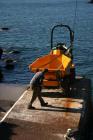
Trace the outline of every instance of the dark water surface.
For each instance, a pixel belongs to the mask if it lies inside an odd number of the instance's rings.
[[[0,0],[0,27],[9,27],[10,29],[9,31],[5,32],[0,32],[0,46],[5,50],[11,50],[16,49],[20,51],[20,54],[18,54],[18,63],[15,69],[12,71],[7,70],[3,69],[4,77],[4,82],[7,83],[15,83],[28,84],[32,76],[32,72],[31,74],[28,69],[28,65],[34,60],[42,55],[47,54],[50,50],[50,31],[53,26],[59,23],[67,24],[68,25],[75,31],[74,52],[74,59],[76,66],[77,70],[77,74],[81,74],[85,75],[93,80],[93,26],[93,6],[92,4],[88,4],[88,0],[78,0],[77,4],[76,23],[75,27],[74,29],[75,11],[75,7],[76,5],[75,0],[15,0]]]

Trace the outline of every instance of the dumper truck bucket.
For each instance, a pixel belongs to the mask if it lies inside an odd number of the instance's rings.
[[[29,68],[32,72],[36,72],[37,70],[37,69],[41,71],[45,70],[43,69],[48,69],[49,72],[51,72],[59,70],[63,72],[65,72],[69,66],[70,62],[71,62],[71,58],[68,57],[63,54],[63,55],[49,54],[50,55],[46,55],[44,56],[39,58],[31,64],[30,63]]]

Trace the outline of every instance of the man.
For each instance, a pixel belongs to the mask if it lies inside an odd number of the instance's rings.
[[[30,88],[32,89],[33,93],[32,98],[28,106],[28,109],[34,109],[36,108],[32,106],[33,102],[36,100],[37,96],[40,102],[41,106],[46,106],[49,104],[46,102],[44,102],[43,98],[41,96],[42,84],[44,77],[45,73],[49,71],[46,69],[42,72],[37,72],[34,76],[30,82]]]

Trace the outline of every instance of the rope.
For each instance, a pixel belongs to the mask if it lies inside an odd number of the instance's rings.
[[[77,14],[77,10],[78,4],[77,0],[75,2],[75,12],[73,25],[73,30],[75,33],[76,22]]]

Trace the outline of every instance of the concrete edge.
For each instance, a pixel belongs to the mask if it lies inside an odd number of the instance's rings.
[[[0,124],[4,121],[13,109],[17,104],[23,97],[27,92],[27,90],[23,92],[23,93],[19,98],[13,105],[6,113],[2,119],[0,120]]]

